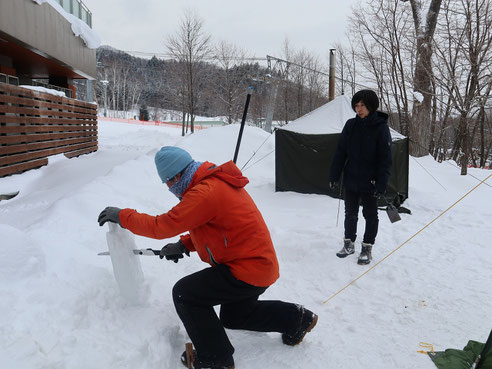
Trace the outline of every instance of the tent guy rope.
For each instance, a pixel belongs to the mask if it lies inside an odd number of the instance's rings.
[[[263,160],[270,155],[275,152],[275,149],[271,151],[262,157],[258,160],[247,167],[243,170],[242,168],[241,171],[243,171],[243,172],[247,170],[257,164],[261,161]]]
[[[242,167],[241,170],[242,171],[256,154],[260,149],[273,134],[274,132],[270,133],[260,146],[254,152],[251,156]],[[253,163],[251,166],[254,165]]]
[[[422,228],[403,243],[388,254],[378,262],[366,271],[353,280],[326,300],[321,303],[325,304],[328,302],[347,288],[353,284],[371,271],[382,263],[393,254],[400,249],[406,244],[428,227],[446,213],[465,198],[472,192],[482,184],[492,177],[492,174],[491,174],[483,180],[464,195],[440,214]]]
[[[447,190],[433,175],[420,163],[412,156],[410,156],[420,167],[436,181],[443,189],[447,191]]]

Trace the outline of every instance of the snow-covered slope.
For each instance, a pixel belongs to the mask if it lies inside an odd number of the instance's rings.
[[[451,163],[436,163],[430,158],[410,159],[410,197],[404,205],[412,210],[412,215],[403,214],[401,222],[391,224],[383,211],[372,264],[363,267],[356,264],[356,256],[340,259],[335,256],[343,237],[343,203],[337,226],[338,200],[326,196],[274,192],[274,153],[274,139],[259,129],[246,126],[237,166],[242,167],[255,152],[244,173],[250,180],[247,189],[255,200],[269,226],[279,258],[281,277],[264,295],[264,299],[280,299],[303,304],[319,315],[319,323],[300,346],[290,347],[281,344],[280,334],[228,331],[235,348],[236,368],[348,368],[411,368],[430,369],[435,367],[426,355],[418,354],[419,342],[433,343],[435,350],[463,347],[470,338],[484,342],[490,331],[492,296],[488,291],[492,278],[491,259],[492,180],[488,180],[441,216],[451,206],[492,172],[470,169],[471,175],[463,177]],[[97,256],[98,252],[107,250],[106,227],[99,227],[96,221],[99,213],[106,206],[130,207],[152,214],[164,213],[178,201],[159,180],[153,162],[154,153],[163,145],[177,145],[189,150],[195,159],[222,163],[233,158],[239,126],[206,129],[182,139],[179,129],[100,122],[100,151],[71,160],[58,156],[51,159],[47,167],[0,179],[0,193],[21,190],[15,199],[0,202],[0,363],[2,368],[43,368],[84,369],[119,368],[144,369],[180,368],[179,357],[188,338],[172,304],[171,289],[179,278],[206,266],[195,255],[176,264],[151,257],[139,257],[150,297],[142,306],[131,306],[120,296],[109,257]],[[159,248],[168,242],[135,237],[137,248]],[[333,297],[339,291],[366,272],[361,278]],[[359,235],[364,231],[360,220]]]

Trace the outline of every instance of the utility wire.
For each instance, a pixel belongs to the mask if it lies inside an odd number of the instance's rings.
[[[464,195],[458,200],[449,207],[443,212],[422,228],[417,232],[398,247],[392,251],[388,254],[382,259],[365,272],[357,277],[344,287],[330,297],[326,300],[321,303],[325,304],[328,302],[347,288],[353,284],[367,274],[372,270],[378,266],[383,262],[390,256],[400,249],[406,244],[419,234],[452,208],[466,197],[483,183],[485,183],[488,179],[492,177],[492,173],[488,177],[483,180]]]

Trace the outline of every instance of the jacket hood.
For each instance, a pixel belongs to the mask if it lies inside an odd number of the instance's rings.
[[[238,188],[242,188],[246,186],[249,182],[248,178],[243,176],[241,171],[239,169],[233,162],[234,161],[230,161],[218,166],[209,162],[205,162],[199,167],[194,176],[190,184],[186,190],[183,195],[191,188],[203,180],[209,177],[213,176],[219,178],[223,181],[234,187]]]

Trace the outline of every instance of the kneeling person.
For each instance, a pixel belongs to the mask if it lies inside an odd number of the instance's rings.
[[[123,209],[108,207],[101,212],[98,221],[101,226],[108,221],[117,223],[135,234],[156,239],[170,238],[188,231],[178,242],[168,244],[161,249],[160,257],[177,262],[185,254],[195,251],[210,267],[187,276],[178,281],[173,289],[174,305],[196,350],[191,368],[234,368],[233,349],[224,328],[281,333],[283,344],[294,345],[300,343],[304,337],[317,323],[317,315],[297,304],[273,300],[258,300],[259,296],[279,278],[279,267],[273,244],[267,227],[255,203],[244,188],[248,181],[232,161],[219,166],[206,162],[195,162],[187,151],[176,147],[164,147],[155,155],[155,162],[160,178],[181,201],[166,213],[156,216],[139,213],[132,209]],[[220,305],[220,317],[215,312],[214,305]],[[185,353],[182,354],[183,364],[188,365]]]

